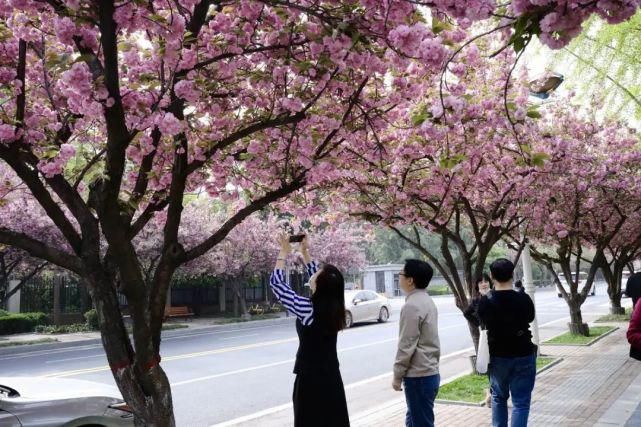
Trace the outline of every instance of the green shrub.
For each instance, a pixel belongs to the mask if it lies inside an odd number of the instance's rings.
[[[5,310],[0,309],[0,317],[5,317],[10,315],[11,313]]]
[[[0,317],[0,335],[33,332],[35,327],[39,325],[46,325],[48,322],[48,316],[44,313],[12,313],[8,315]]]
[[[441,295],[446,295],[451,294],[451,291],[447,285],[444,286],[442,285],[438,286],[431,286],[427,288],[427,290],[428,294],[432,296]]]
[[[84,314],[86,321],[87,326],[92,330],[98,330],[100,329],[99,320],[96,309],[92,309],[90,310]]]
[[[41,325],[35,327],[35,332],[45,334],[61,334],[83,332],[87,332],[91,331],[90,327],[86,324],[72,324],[70,325],[62,325],[58,326],[52,325],[51,326]]]

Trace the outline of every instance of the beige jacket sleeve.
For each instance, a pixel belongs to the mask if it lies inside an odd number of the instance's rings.
[[[402,309],[400,315],[399,337],[397,353],[393,371],[395,380],[400,380],[404,377],[410,365],[411,360],[414,354],[418,344],[420,333],[420,324],[421,322],[419,310],[414,305],[406,304]]]

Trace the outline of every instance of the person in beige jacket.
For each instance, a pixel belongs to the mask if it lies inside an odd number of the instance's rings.
[[[399,274],[399,286],[406,295],[406,301],[401,311],[400,319],[398,348],[393,372],[394,376],[392,387],[398,391],[402,391],[404,386],[407,405],[406,427],[434,427],[434,402],[437,395],[440,382],[439,368],[440,348],[438,333],[438,318],[437,308],[431,297],[427,293],[426,289],[433,275],[433,270],[428,263],[418,260],[407,260],[403,270]]]

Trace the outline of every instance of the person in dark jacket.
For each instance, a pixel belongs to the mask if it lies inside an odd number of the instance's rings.
[[[476,279],[474,289],[474,293],[470,302],[470,303],[464,312],[464,316],[466,319],[477,327],[480,327],[481,322],[478,316],[478,304],[481,298],[481,291],[489,290],[493,288],[492,280],[487,273],[484,273]]]
[[[637,304],[635,308],[632,315],[627,333],[627,339],[631,346],[630,353],[630,357],[631,357],[637,360],[641,360],[641,304]]]
[[[337,333],[345,327],[344,278],[341,273],[335,266],[328,264],[319,269],[317,263],[309,257],[307,237],[301,242],[301,252],[305,261],[310,279],[311,298],[306,298],[295,293],[286,281],[284,271],[286,258],[292,251],[288,236],[281,236],[280,241],[281,248],[275,268],[270,279],[270,286],[277,299],[293,314],[297,317],[296,326],[299,342],[294,369],[296,376],[293,393],[294,423],[295,427],[349,427],[349,419],[345,394],[336,349]]]
[[[521,280],[517,280],[514,284],[514,289],[519,292],[524,293],[525,291],[523,284]]]
[[[635,308],[637,302],[641,296],[641,272],[637,272],[631,275],[630,275],[626,283],[626,292],[625,290],[627,296],[632,298],[633,306]]]
[[[487,292],[480,292],[485,295],[479,301],[478,313],[482,323],[487,326],[490,358],[489,372],[492,397],[492,427],[508,427],[508,398],[511,396],[513,406],[511,427],[527,427],[532,392],[534,387],[536,371],[536,358],[537,348],[531,341],[532,335],[528,326],[535,318],[534,304],[528,295],[514,290],[512,286],[514,264],[508,259],[498,259],[490,265],[491,276],[494,281],[494,290]]]

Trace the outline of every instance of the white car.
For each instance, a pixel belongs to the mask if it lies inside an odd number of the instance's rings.
[[[132,412],[123,400],[120,392],[116,387],[99,383],[87,381],[53,378],[25,377],[0,377],[0,427],[29,427],[33,426],[44,427],[62,426],[67,427],[105,427],[134,426],[134,418]]]
[[[350,327],[355,323],[371,321],[386,322],[389,318],[391,314],[391,306],[387,298],[369,290],[350,290],[345,292],[346,327]]]
[[[587,281],[588,274],[585,272],[579,272],[578,292],[581,292]],[[557,274],[562,287],[569,293],[570,292],[568,284],[562,272],[558,272]],[[592,287],[588,295],[593,296],[595,295],[596,282],[593,281]],[[562,297],[562,293],[558,290],[557,291],[558,297]]]

